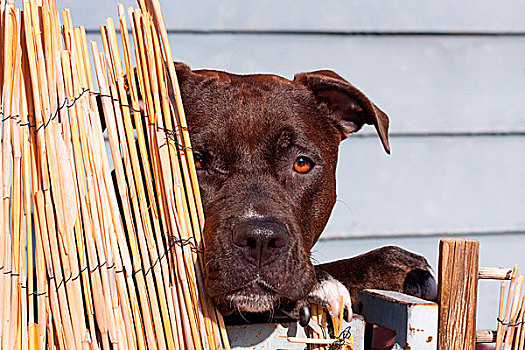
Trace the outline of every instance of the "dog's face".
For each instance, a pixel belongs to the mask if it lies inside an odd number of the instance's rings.
[[[206,288],[224,314],[235,310],[253,312],[268,311],[279,305],[305,298],[317,280],[310,258],[310,251],[326,224],[336,199],[335,186],[335,173],[339,143],[350,133],[359,130],[364,123],[375,125],[388,152],[388,118],[360,92],[333,72],[325,71],[298,74],[293,81],[271,75],[240,76],[216,71],[191,71],[186,65],[178,64],[177,68],[183,101],[190,131],[206,219],[204,231]]]

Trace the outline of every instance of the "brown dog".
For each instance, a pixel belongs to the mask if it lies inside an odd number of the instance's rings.
[[[326,225],[336,199],[336,185],[335,174],[339,143],[367,123],[374,126],[385,150],[389,154],[388,129],[389,121],[386,115],[360,91],[331,70],[297,74],[292,81],[273,75],[237,75],[211,70],[192,71],[188,66],[178,63],[177,71],[191,136],[206,218],[204,230],[206,289],[223,313],[230,314],[235,311],[258,313],[285,309],[295,317],[299,316],[297,311],[309,297],[332,304],[333,313],[338,313],[340,294],[344,295],[347,319],[351,314],[350,294],[337,279],[347,287],[354,301],[359,291],[365,288],[387,289],[406,292],[430,299],[435,298],[435,283],[425,259],[396,247],[387,247],[356,258],[314,267],[310,259],[310,251]]]

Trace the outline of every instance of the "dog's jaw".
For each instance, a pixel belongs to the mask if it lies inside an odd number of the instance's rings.
[[[273,310],[279,299],[275,293],[265,290],[260,283],[254,281],[251,285],[227,296],[225,299],[233,308],[242,312],[265,312]]]
[[[280,296],[275,292],[271,288],[264,280],[259,277],[256,280],[244,287],[236,291],[214,297],[215,301],[223,313],[228,314],[234,310],[241,312],[257,313],[270,312],[279,304]]]
[[[254,294],[244,295],[244,292],[240,295],[236,294],[228,296],[227,299],[231,305],[233,305],[234,309],[238,310],[242,312],[248,312],[259,313],[266,312],[273,309],[275,303],[275,299],[269,295],[259,294]]]

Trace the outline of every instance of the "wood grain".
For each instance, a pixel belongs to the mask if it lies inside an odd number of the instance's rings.
[[[483,330],[481,331],[476,331],[476,343],[494,343],[496,340],[496,331],[488,330]]]
[[[441,239],[440,244],[438,299],[440,305],[439,316],[439,340],[438,349],[443,350],[453,350],[458,349],[475,350],[476,322],[476,314],[479,254],[479,241],[467,239]]]
[[[507,268],[487,267],[479,267],[478,279],[482,279],[503,280],[509,280],[511,279],[512,269]]]

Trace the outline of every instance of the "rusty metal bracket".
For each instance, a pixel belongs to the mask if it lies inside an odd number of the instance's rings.
[[[438,339],[438,304],[400,293],[396,292],[377,290],[364,290],[359,297],[357,303],[359,313],[363,316],[366,322],[370,323],[395,331],[396,335],[394,349],[436,350]]]

